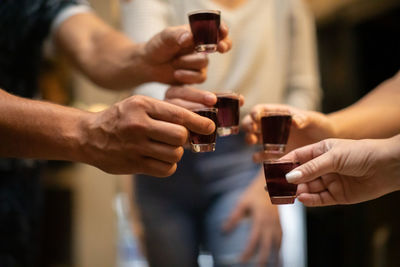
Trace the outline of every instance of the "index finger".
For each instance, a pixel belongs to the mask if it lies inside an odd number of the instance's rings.
[[[216,95],[210,92],[202,90],[187,86],[171,86],[167,91],[165,95],[166,100],[167,99],[172,99],[177,98],[185,100],[192,102],[203,104],[207,106],[213,106],[217,101],[217,99]]]
[[[293,159],[305,164],[303,164],[285,175],[288,182],[293,183],[303,183],[311,181],[325,174],[332,172],[334,169],[334,164],[333,159],[329,152],[329,148],[326,141],[321,141],[321,142],[311,145],[306,146],[302,148],[295,150],[290,153],[281,159]]]
[[[201,116],[193,112],[181,107],[163,101],[152,99],[155,101],[152,101],[150,107],[147,112],[151,118],[155,119],[165,121],[185,126],[185,127],[194,132],[207,135],[214,132],[216,126],[213,121],[207,118]]]

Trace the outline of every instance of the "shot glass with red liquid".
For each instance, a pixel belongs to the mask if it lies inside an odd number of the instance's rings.
[[[189,22],[193,36],[195,45],[195,52],[201,52],[212,53],[217,51],[217,46],[219,39],[219,32],[221,12],[217,10],[199,10],[188,13]]]
[[[267,153],[281,155],[284,153],[289,136],[292,121],[292,117],[290,113],[285,111],[280,111],[278,112],[265,112],[261,114],[261,131],[264,151]]]
[[[210,119],[215,123],[216,127],[215,131],[212,134],[208,135],[204,135],[200,134],[190,131],[189,140],[190,140],[191,148],[193,152],[208,152],[215,151],[216,135],[217,128],[218,124],[217,113],[217,109],[215,108],[201,108],[197,109],[193,109],[192,111],[202,116],[206,117]]]
[[[274,159],[276,160],[267,160],[263,162],[264,167],[264,171],[266,182],[266,190],[268,191],[272,204],[293,204],[296,198],[297,184],[292,184],[287,182],[285,175],[295,168],[301,164],[299,162],[284,160]]]
[[[219,136],[226,136],[234,134],[238,134],[239,130],[239,120],[240,114],[239,99],[239,95],[235,93],[231,92],[225,92],[223,93],[216,93],[217,98],[217,102],[214,107],[218,108],[217,118],[218,116],[218,127],[217,132]]]

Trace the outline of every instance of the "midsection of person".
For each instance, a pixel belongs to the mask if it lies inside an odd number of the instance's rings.
[[[135,191],[136,201],[142,216],[145,230],[147,255],[153,266],[160,266],[155,259],[167,251],[172,264],[181,253],[172,247],[157,248],[151,244],[175,240],[177,236],[186,234],[189,238],[182,237],[181,241],[186,243],[191,255],[196,255],[200,242],[213,253],[216,266],[230,266],[238,260],[245,247],[250,230],[251,220],[246,220],[230,235],[219,239],[223,220],[227,218],[244,190],[258,174],[259,166],[252,163],[250,149],[245,146],[243,135],[217,139],[216,152],[199,155],[186,151],[174,175],[162,181],[143,176],[137,176]],[[148,0],[136,0],[123,5],[123,27],[126,33],[136,40],[145,41],[153,34],[168,25],[176,25],[188,22],[187,13],[194,10],[205,9],[218,9],[222,11],[222,20],[229,26],[233,47],[230,53],[223,55],[209,54],[208,78],[204,84],[194,86],[202,89],[212,91],[234,91],[245,96],[245,106],[240,110],[243,117],[255,104],[270,102],[285,103],[287,94],[290,54],[289,22],[290,2],[275,0],[254,0],[240,1],[235,7],[227,8],[222,5],[227,1]],[[162,97],[167,86],[155,84],[141,86],[135,89],[135,93]],[[168,236],[168,229],[183,229],[173,234],[174,238]],[[312,105],[302,108],[313,108],[317,100],[310,97]],[[229,198],[229,204],[221,210],[215,207],[224,205]],[[165,217],[175,214],[177,219],[172,221]],[[169,223],[164,230],[160,229],[164,220]],[[215,228],[207,227],[208,222],[215,222]],[[304,95],[308,94],[307,90],[303,90]],[[238,246],[230,246],[234,242]],[[219,214],[212,211],[220,210]],[[271,257],[276,257],[272,252]],[[206,238],[212,236],[217,238]]]

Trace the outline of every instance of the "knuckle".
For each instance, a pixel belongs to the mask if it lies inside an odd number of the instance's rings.
[[[183,145],[186,143],[188,137],[188,133],[185,127],[184,128],[183,126],[179,128],[182,130],[178,131],[177,132],[177,139],[178,145],[182,146]]]
[[[146,96],[137,95],[129,98],[129,102],[128,103],[136,109],[140,108],[141,109],[146,109],[148,105],[148,100]]]
[[[308,174],[310,174],[315,173],[318,169],[318,167],[316,163],[314,162],[316,161],[309,161],[307,164],[303,165],[303,171]]]
[[[165,94],[165,97],[166,99],[175,98],[177,93],[179,92],[179,87],[175,86],[170,86],[172,87],[169,87]]]

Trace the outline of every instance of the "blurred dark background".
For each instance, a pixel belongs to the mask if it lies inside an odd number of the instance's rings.
[[[350,105],[366,94],[384,80],[389,78],[400,70],[400,1],[347,1],[349,3],[338,8],[322,18],[317,19],[317,35],[318,41],[321,82],[324,93],[322,108],[323,112],[332,112]],[[400,191],[381,198],[358,205],[317,208],[307,208],[308,248],[308,267],[354,267],[358,266],[367,267],[400,267],[400,214],[398,206],[400,202]],[[353,129],[359,131],[363,129]]]

